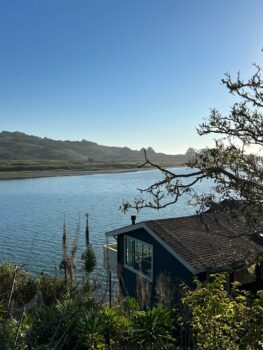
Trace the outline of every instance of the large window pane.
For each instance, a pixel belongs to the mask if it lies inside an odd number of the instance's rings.
[[[125,237],[125,261],[126,265],[130,266],[136,270],[149,277],[152,277],[152,246],[136,239],[133,239],[129,237]]]
[[[140,270],[140,268],[142,257],[142,243],[138,241],[135,241],[135,252],[134,263],[134,267],[136,270]]]
[[[147,244],[143,244],[142,247],[142,251],[143,255],[142,258],[151,258],[151,246]]]
[[[134,251],[133,246],[133,241],[129,238],[126,237],[125,240],[126,253],[125,256],[125,263],[128,265],[133,267],[133,261],[134,256],[133,251]]]

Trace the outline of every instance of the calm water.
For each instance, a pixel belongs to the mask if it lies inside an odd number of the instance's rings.
[[[105,232],[126,225],[130,225],[130,215],[135,213],[131,212],[125,215],[118,209],[124,200],[131,200],[140,195],[137,189],[148,185],[160,178],[160,173],[156,171],[142,171],[129,173],[47,178],[3,181],[0,182],[0,262],[8,260],[21,265],[25,264],[27,269],[34,273],[45,272],[54,273],[58,270],[58,266],[61,259],[61,246],[63,222],[65,216],[71,239],[74,238],[79,217],[80,217],[81,235],[79,246],[79,252],[83,251],[85,244],[85,213],[89,213],[91,241],[95,250],[99,266],[101,265],[102,257],[102,247],[105,242]],[[186,215],[193,213],[194,209],[185,205],[186,199],[177,205],[161,211],[143,210],[137,217],[137,221],[149,219]],[[176,170],[183,172],[186,170],[181,168]]]

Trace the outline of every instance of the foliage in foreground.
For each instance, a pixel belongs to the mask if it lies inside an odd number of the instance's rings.
[[[64,282],[63,278],[43,275],[34,279],[26,272],[11,264],[0,265],[0,286],[6,286],[0,289],[0,350],[17,349],[21,350],[28,349],[36,350],[45,349],[53,350],[64,349],[109,349],[113,350],[130,349],[134,350],[138,349],[180,349],[235,350],[239,349],[244,350],[261,349],[263,340],[262,328],[263,320],[263,291],[259,291],[256,299],[247,292],[240,292],[235,284],[230,294],[226,290],[227,279],[226,275],[215,275],[209,283],[201,283],[197,281],[197,288],[193,291],[187,291],[180,303],[181,307],[167,308],[161,305],[145,310],[140,309],[138,301],[130,298],[120,301],[112,308],[97,302],[85,287],[80,286],[71,290],[61,288]],[[37,291],[30,303],[25,303],[21,308],[21,301],[30,294],[29,291]],[[186,334],[187,342],[179,337],[182,333]]]
[[[197,281],[197,286],[196,290],[189,293],[181,300],[187,307],[191,314],[190,323],[196,349],[219,350],[258,349],[262,349],[263,341],[263,292],[262,290],[257,293],[257,298],[251,300],[251,295],[247,292],[238,290],[237,285],[234,284],[230,294],[226,289],[228,279],[226,274],[219,274],[211,277],[215,279],[209,283],[203,284]]]

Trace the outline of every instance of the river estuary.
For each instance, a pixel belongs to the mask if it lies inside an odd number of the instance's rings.
[[[89,213],[90,238],[96,254],[98,266],[102,266],[103,246],[105,242],[105,232],[126,225],[130,225],[130,215],[136,213],[132,211],[125,215],[118,209],[124,200],[131,200],[140,195],[136,188],[144,188],[160,178],[160,171],[152,170],[126,173],[104,174],[85,176],[74,176],[0,181],[0,262],[10,261],[23,266],[34,274],[45,272],[53,274],[57,273],[62,254],[62,237],[64,217],[66,221],[71,240],[73,240],[79,220],[80,220],[81,237],[79,243],[79,256],[85,247],[85,213]],[[176,206],[172,206],[160,211],[150,210],[143,210],[137,216],[137,222],[149,219],[188,215],[194,213],[195,209],[186,205],[186,199],[180,201]],[[186,172],[185,168],[179,168],[175,171]],[[206,184],[201,184],[201,189]]]

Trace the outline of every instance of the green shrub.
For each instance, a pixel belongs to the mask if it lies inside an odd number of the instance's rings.
[[[40,346],[47,345],[47,349],[69,349],[74,348],[74,344],[77,344],[79,336],[76,331],[81,318],[84,312],[83,306],[75,299],[69,296],[64,299],[61,303],[59,302],[55,305],[48,306],[42,305],[38,306],[32,314],[32,324],[28,336],[28,344],[36,348]]]
[[[128,297],[122,301],[121,305],[121,311],[124,316],[131,320],[135,317],[136,313],[136,312],[140,310],[140,306],[138,300],[134,298]]]
[[[36,280],[38,290],[41,294],[44,304],[49,305],[56,303],[57,301],[62,299],[64,296],[67,290],[64,281],[64,279],[59,277],[47,275],[48,274],[41,273]]]
[[[7,305],[11,295],[12,303],[16,307],[20,307],[29,302],[33,298],[37,291],[37,285],[35,281],[30,274],[21,268],[13,264],[9,263],[6,263],[0,266],[0,298],[4,303],[4,305]],[[11,289],[13,285],[13,290]]]
[[[134,322],[133,327],[133,339],[135,346],[141,349],[149,349],[153,350],[170,349],[174,346],[174,339],[172,336],[173,326],[173,322],[170,310],[162,307],[155,307],[146,311],[141,311],[137,312]]]
[[[262,319],[263,311],[263,295],[262,291],[258,293],[258,298],[252,300],[248,292],[240,291],[235,286],[232,294],[226,290],[227,278],[227,274],[217,274],[212,276],[212,282],[203,284],[197,281],[197,286],[196,290],[189,292],[187,296],[183,299],[183,303],[187,306],[191,313],[190,324],[193,332],[194,340],[196,345],[195,349],[199,350],[238,350],[242,349],[247,350],[258,349],[262,349],[263,335]]]

